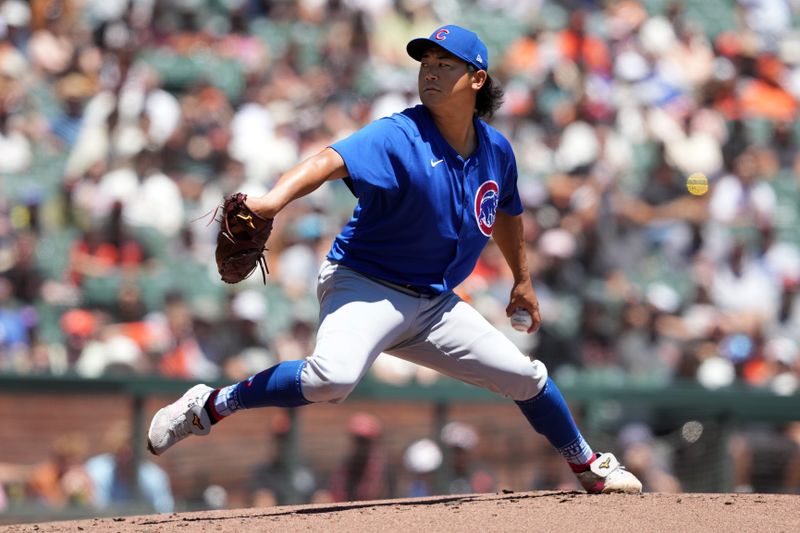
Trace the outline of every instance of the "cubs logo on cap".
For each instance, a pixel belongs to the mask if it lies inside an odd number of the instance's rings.
[[[429,38],[420,38],[414,39],[407,44],[407,53],[416,60],[420,61],[423,54],[432,46],[440,47],[479,70],[488,70],[488,50],[476,33],[456,25],[446,25],[435,30]]]

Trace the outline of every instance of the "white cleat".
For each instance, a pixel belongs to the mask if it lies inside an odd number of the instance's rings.
[[[174,445],[192,434],[200,436],[207,435],[211,429],[210,419],[204,408],[204,404],[209,395],[214,389],[206,385],[198,384],[191,388],[178,400],[162,408],[156,413],[151,422],[148,433],[148,450],[155,455],[160,455]]]
[[[602,453],[590,465],[589,470],[576,474],[581,484],[587,492],[592,494],[609,493],[617,493],[638,494],[642,493],[642,484],[633,474],[625,470],[613,454],[609,453]]]

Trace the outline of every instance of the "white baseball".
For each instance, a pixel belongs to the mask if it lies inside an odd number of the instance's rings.
[[[517,308],[510,317],[510,321],[513,328],[519,331],[526,332],[531,327],[533,322],[531,314],[526,310],[522,308]]]

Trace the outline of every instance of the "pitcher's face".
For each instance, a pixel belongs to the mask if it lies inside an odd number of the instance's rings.
[[[435,107],[439,104],[453,100],[462,100],[466,103],[474,100],[474,96],[484,83],[477,79],[476,72],[469,69],[467,63],[439,47],[433,46],[422,55],[420,62],[418,84],[420,99],[426,107]]]

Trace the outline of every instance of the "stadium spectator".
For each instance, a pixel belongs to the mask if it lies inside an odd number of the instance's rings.
[[[32,309],[27,310],[12,299],[13,289],[10,281],[4,277],[0,277],[0,369],[22,371],[28,370],[27,366],[26,355],[31,343],[30,332],[32,326],[31,321],[34,315]]]
[[[443,445],[447,447],[446,455],[448,462],[447,466],[448,484],[447,493],[452,494],[486,493],[495,491],[496,483],[494,473],[486,466],[477,461],[474,455],[479,442],[479,437],[476,429],[465,423],[454,421],[447,424],[441,429],[440,438]]]
[[[8,510],[18,507],[25,506],[29,501],[28,488],[31,471],[36,466],[10,463],[0,463],[0,492],[2,495],[4,507],[0,506],[0,510]]]
[[[91,505],[94,497],[94,483],[84,465],[88,449],[88,441],[82,434],[67,434],[59,438],[53,443],[50,456],[46,461],[35,466],[31,473],[28,485],[31,501],[56,509],[71,507],[87,507]]]
[[[219,347],[219,362],[223,367],[223,372],[227,378],[238,379],[245,379],[265,367],[260,365],[273,365],[277,362],[277,358],[270,348],[270,340],[266,338],[263,332],[264,322],[267,316],[267,304],[262,292],[255,290],[243,290],[231,298],[230,305],[231,317],[220,325],[216,333],[216,343]]]
[[[311,503],[320,489],[316,476],[303,457],[297,456],[298,450],[292,448],[293,444],[290,437],[294,421],[284,409],[274,413],[270,421],[272,444],[271,459],[254,469],[250,480],[251,502],[253,507],[268,507],[276,505],[291,505]]]
[[[681,492],[681,485],[677,478],[671,473],[669,452],[667,448],[657,440],[648,426],[637,423],[631,423],[622,428],[619,433],[618,440],[626,462],[626,467],[642,480],[644,490],[648,492],[669,493],[676,493]]]
[[[40,245],[39,239],[33,232],[22,232],[14,236],[14,248],[12,262],[9,269],[5,271],[4,275],[12,284],[14,298],[23,304],[32,305],[40,301],[42,297],[41,293],[44,282],[44,275],[37,261],[37,251]]]
[[[403,465],[405,470],[406,478],[401,494],[406,497],[421,497],[433,495],[439,493],[438,478],[443,461],[443,453],[438,444],[429,438],[421,438],[411,443],[405,450],[403,454]]]
[[[148,257],[143,245],[132,235],[122,219],[123,204],[115,202],[110,211],[109,217],[101,226],[99,222],[94,222],[81,238],[74,240],[70,254],[68,279],[75,285],[82,286],[85,277],[96,278],[110,278],[138,273],[143,266]]]
[[[113,333],[104,329],[86,344],[82,351],[79,359],[75,365],[75,371],[82,377],[95,378],[105,375],[125,375],[145,373],[147,362],[142,351],[134,340],[127,336]]]
[[[87,309],[77,308],[65,312],[60,318],[59,323],[66,353],[66,365],[70,371],[74,370],[77,363],[81,357],[86,346],[94,339],[96,339],[101,327],[103,320],[103,316],[96,312]]]
[[[777,428],[764,424],[738,432],[729,442],[729,446],[733,467],[733,483],[735,492],[782,493],[796,493],[800,486],[800,432],[797,423],[790,423]]]
[[[195,323],[193,317],[193,312],[186,298],[180,292],[170,292],[166,297],[164,302],[165,336],[162,340],[163,349],[158,365],[159,372],[163,375],[187,379],[200,378],[212,378],[219,374],[219,368],[208,357],[203,351],[195,333]]]
[[[0,92],[4,95],[0,100],[0,152],[5,155],[0,161],[0,172],[13,174],[25,172],[32,163],[32,146],[18,115],[14,116],[9,114],[9,106],[14,106],[15,102],[8,95],[12,94],[10,83],[0,81]],[[0,58],[4,57],[4,47],[0,44]]]
[[[372,500],[384,498],[390,495],[388,462],[380,441],[382,427],[378,419],[368,413],[357,413],[350,418],[347,429],[350,437],[350,447],[342,463],[331,475],[328,485],[328,490],[333,500],[338,502],[345,501]]]
[[[94,489],[92,503],[97,509],[104,510],[122,509],[125,505],[144,505],[148,510],[160,513],[168,513],[174,510],[174,502],[169,477],[165,471],[153,462],[145,460],[140,463],[138,472],[133,472],[130,425],[128,422],[119,422],[110,427],[105,434],[103,445],[106,452],[93,456],[86,461],[85,467],[93,483]]]

